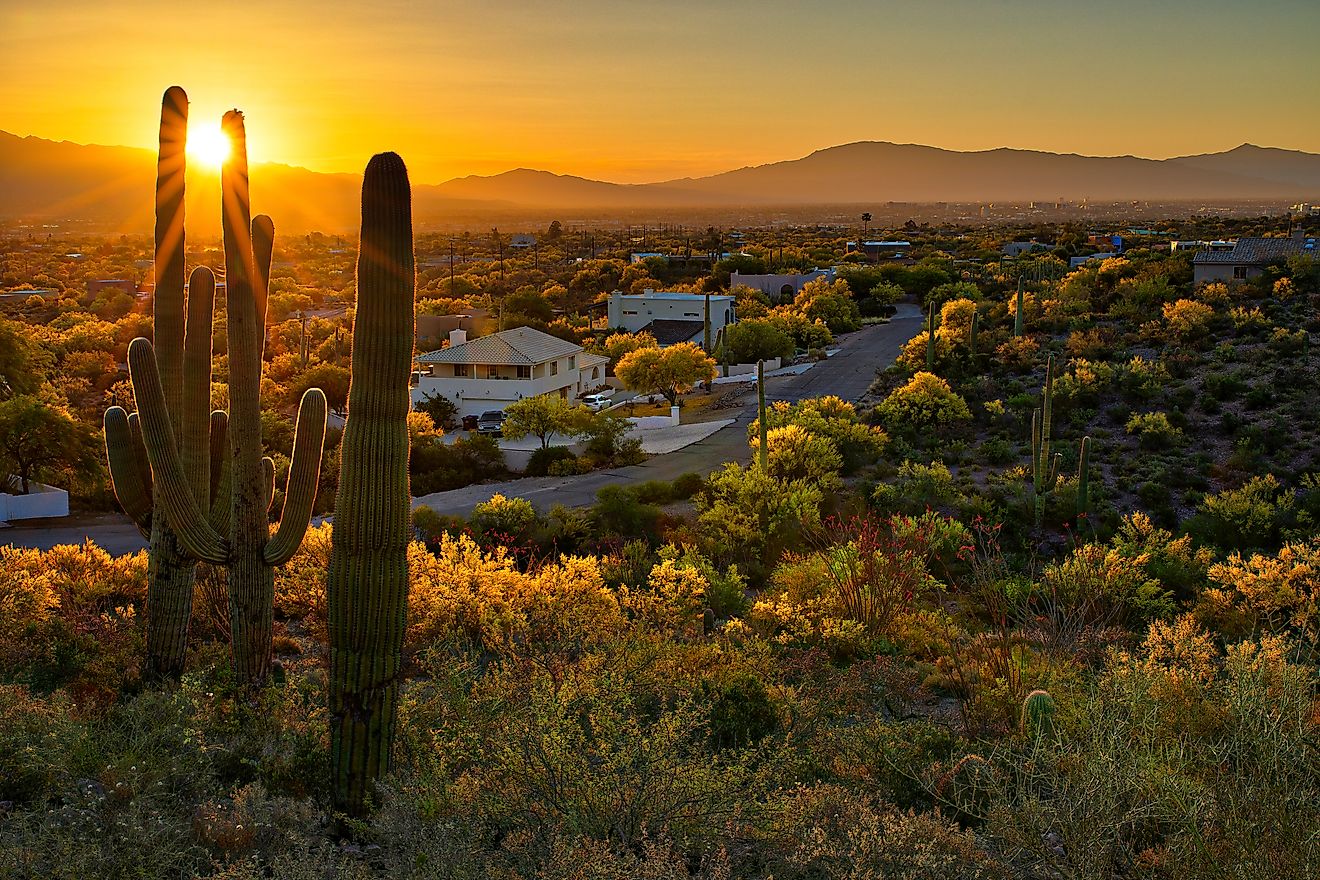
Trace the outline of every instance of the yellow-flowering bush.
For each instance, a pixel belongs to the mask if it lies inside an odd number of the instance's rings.
[[[1009,369],[1021,371],[1028,369],[1035,363],[1040,347],[1038,342],[1034,338],[1027,336],[1010,338],[995,349],[996,358]]]
[[[770,475],[776,479],[786,481],[801,480],[824,487],[837,485],[839,472],[843,464],[843,460],[833,443],[826,438],[817,436],[796,423],[771,429],[767,433],[768,452],[767,461]],[[758,453],[760,446],[759,437],[755,437],[749,442],[753,452]]]
[[[1264,629],[1275,632],[1292,631],[1312,641],[1320,641],[1320,541],[1286,544],[1275,554],[1252,554],[1249,558],[1234,552],[1227,560],[1209,567],[1209,580],[1217,586],[1203,591],[1197,613],[1228,631]]]
[[[1183,343],[1193,342],[1203,337],[1214,314],[1213,308],[1203,303],[1186,299],[1180,299],[1172,303],[1164,304],[1162,311],[1169,332],[1179,341]]]
[[[917,430],[946,427],[958,422],[970,421],[971,413],[964,399],[953,391],[945,379],[925,371],[916,374],[903,386],[895,390],[877,407],[877,411],[884,420],[893,426]]]

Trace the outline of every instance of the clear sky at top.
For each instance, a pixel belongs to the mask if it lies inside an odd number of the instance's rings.
[[[503,0],[220,2],[141,0],[0,3],[0,130],[87,143],[153,146],[159,96],[176,82],[191,94],[193,120],[215,122],[229,106],[246,110],[253,157],[329,171],[360,171],[371,153],[390,148],[403,154],[418,182],[525,167],[627,182],[670,179],[800,156],[825,146],[864,139],[922,143],[962,150],[1014,147],[1102,155],[1168,156],[1220,150],[1245,142],[1320,152],[1320,0],[1071,3],[1016,0],[674,2]]]

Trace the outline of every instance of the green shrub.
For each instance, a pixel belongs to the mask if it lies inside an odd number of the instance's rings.
[[[1135,414],[1130,417],[1126,425],[1127,433],[1138,435],[1140,444],[1145,448],[1156,449],[1167,448],[1182,439],[1183,432],[1170,422],[1168,415],[1163,412],[1150,412],[1152,413]]]
[[[576,463],[578,457],[567,447],[552,446],[536,449],[530,456],[525,472],[529,476],[545,476],[550,473],[552,466],[564,463]],[[576,466],[569,473],[576,473]]]

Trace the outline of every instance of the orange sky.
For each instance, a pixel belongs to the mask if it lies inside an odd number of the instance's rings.
[[[1229,148],[1243,142],[1320,152],[1320,115],[1314,110],[1320,3],[1309,0],[1162,2],[1067,3],[1044,0],[869,0],[639,3],[632,0],[506,0],[219,2],[140,0],[28,3],[0,0],[0,130],[79,142],[153,146],[160,93],[173,82],[189,90],[195,125],[236,105],[246,112],[253,159],[359,173],[373,151],[400,151],[419,183],[525,166],[625,182],[660,180],[800,156],[821,147],[857,140],[912,142],[966,150],[1008,146],[1093,154],[1161,157]]]

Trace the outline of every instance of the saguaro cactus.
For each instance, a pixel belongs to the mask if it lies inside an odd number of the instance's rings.
[[[703,344],[703,349],[706,354],[712,353],[711,297],[707,292],[704,297]]]
[[[201,401],[209,397],[211,299],[194,296],[189,304],[188,343],[192,346],[196,322],[198,344],[185,356],[183,401],[186,414],[177,428],[171,419],[164,377],[170,369],[148,340],[138,337],[129,346],[129,368],[158,500],[181,546],[195,559],[229,569],[232,658],[236,673],[245,683],[260,684],[270,673],[273,617],[273,568],[291,559],[305,534],[317,486],[326,418],[326,400],[320,389],[309,389],[301,401],[283,511],[277,531],[272,536],[268,522],[273,490],[273,464],[262,456],[260,382],[268,278],[273,242],[273,225],[268,217],[251,218],[243,114],[231,110],[221,123],[233,150],[222,169],[222,226],[225,249],[231,409],[226,430],[218,413],[207,419]],[[203,488],[216,497],[202,501]]]
[[[969,331],[968,344],[969,342],[969,355],[972,361],[975,361],[977,353],[977,341],[979,326],[979,312],[974,311],[971,317]]]
[[[1089,466],[1090,436],[1084,436],[1080,442],[1078,465],[1078,482],[1076,500],[1076,513],[1079,518],[1089,512]]]
[[[362,192],[362,226],[357,268],[357,292],[351,379],[327,585],[329,611],[331,758],[335,805],[353,815],[361,814],[370,783],[389,769],[406,619],[408,579],[407,548],[411,534],[408,471],[409,374],[413,350],[415,273],[409,179],[404,163],[394,152],[373,156],[365,171]]]
[[[160,356],[160,379],[166,418],[184,443],[189,485],[197,504],[210,508],[212,490],[209,478],[212,421],[209,404],[211,373],[211,317],[215,283],[210,269],[195,269],[189,283],[185,310],[185,219],[184,210],[188,100],[184,90],[176,86],[164,92],[160,117],[154,257],[154,336]],[[119,502],[149,542],[146,670],[149,675],[178,677],[183,670],[196,564],[182,545],[163,507],[162,486],[153,479],[138,415],[115,405],[106,411],[104,419],[105,444],[112,482]],[[224,426],[222,413],[214,428],[223,436]]]
[[[758,418],[759,428],[759,438],[758,463],[763,473],[768,473],[768,424],[765,394],[764,361],[758,359],[757,366]]]
[[[1016,298],[1014,333],[1014,337],[1022,337],[1024,330],[1023,304],[1024,300],[1024,282],[1022,277],[1019,276]]]
[[[1032,425],[1032,476],[1036,526],[1039,527],[1043,519],[1045,496],[1054,489],[1057,484],[1061,455],[1057,453],[1051,454],[1052,406],[1054,375],[1054,361],[1052,355],[1048,360],[1041,407],[1034,411]]]
[[[927,334],[927,342],[926,363],[928,371],[934,372],[936,351],[935,340],[935,318],[934,305],[932,302],[928,307]]]

